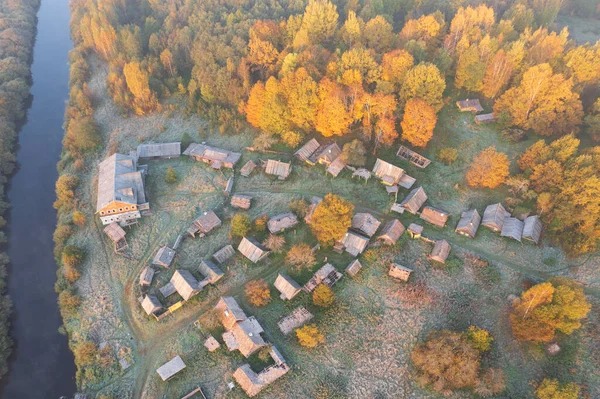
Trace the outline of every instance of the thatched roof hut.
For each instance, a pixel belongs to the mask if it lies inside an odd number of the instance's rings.
[[[188,300],[199,292],[199,286],[198,282],[194,276],[187,270],[180,269],[175,271],[170,281],[171,283],[182,298],[186,301]]]
[[[231,203],[232,207],[246,210],[250,208],[251,204],[252,196],[239,194],[234,194],[231,199]]]
[[[179,157],[181,154],[181,142],[173,142],[171,143],[152,143],[142,144],[138,145],[136,153],[138,159],[167,159]]]
[[[320,146],[319,142],[314,138],[312,138],[299,149],[294,154],[299,160],[303,161],[307,161],[317,150]]]
[[[476,209],[472,209],[467,211],[462,212],[461,217],[455,230],[459,234],[472,238],[474,238],[481,222],[481,217]]]
[[[496,232],[498,232],[502,230],[504,224],[504,220],[510,215],[503,206],[499,203],[496,204],[488,205],[485,210],[483,216],[481,225],[487,227]]]
[[[202,237],[210,232],[215,229],[221,226],[222,222],[215,213],[215,212],[211,210],[198,217],[192,224],[188,229],[188,233],[193,237],[198,233],[200,237]]]
[[[278,327],[285,336],[295,329],[303,325],[314,317],[305,307],[301,306],[293,310],[290,315],[283,317],[278,323]]]
[[[524,228],[524,222],[516,218],[512,217],[507,217],[504,222],[501,232],[501,237],[509,237],[521,242],[521,240]]]
[[[416,214],[426,201],[427,199],[427,195],[422,187],[417,187],[410,192],[401,203],[400,205],[413,214]]]
[[[407,231],[411,238],[415,239],[420,238],[422,234],[424,229],[423,226],[413,223],[411,223],[408,227]]]
[[[157,252],[153,260],[153,265],[162,266],[160,267],[168,268],[170,267],[174,259],[176,252],[172,249],[166,246],[162,246]]]
[[[449,255],[451,248],[449,243],[445,240],[440,240],[435,242],[434,246],[430,255],[429,254],[429,259],[440,263],[445,263]]]
[[[420,217],[422,219],[429,223],[439,227],[444,227],[446,223],[450,213],[428,206],[422,210]]]
[[[407,282],[410,276],[410,275],[413,271],[413,270],[403,266],[395,263],[391,263],[389,267],[388,275],[396,279],[398,279]]]
[[[290,300],[294,298],[301,290],[301,286],[288,275],[279,273],[275,281],[274,285],[276,289],[281,293],[280,298],[283,300]]]
[[[254,263],[256,263],[268,255],[270,252],[253,238],[244,237],[238,247],[238,251],[247,258]]]
[[[487,114],[483,114],[475,116],[475,122],[478,124],[490,123],[496,121],[496,119],[493,113],[489,113]]]
[[[235,251],[232,245],[226,245],[226,246],[222,248],[218,251],[214,253],[212,257],[220,264],[224,263],[228,260],[235,255]]]
[[[155,272],[153,268],[151,266],[147,266],[143,268],[141,274],[140,272],[140,277],[139,282],[141,286],[150,286],[152,282]]]
[[[542,233],[543,225],[540,219],[537,215],[533,215],[526,218],[524,224],[522,238],[533,242],[536,244],[538,244]]]
[[[345,272],[349,274],[351,276],[355,276],[361,270],[362,266],[358,259],[355,259],[346,267]]]
[[[369,238],[365,237],[360,234],[348,231],[340,241],[344,248],[346,252],[350,253],[352,256],[356,257],[364,251],[367,247],[369,243]]]
[[[154,314],[162,309],[162,305],[156,296],[152,295],[146,295],[142,302],[142,306],[147,315]]]
[[[251,160],[249,160],[240,170],[240,174],[245,177],[249,177],[257,166],[256,163]]]
[[[173,377],[176,374],[183,370],[186,366],[180,356],[176,356],[168,362],[163,365],[156,370],[159,375],[163,381],[166,381]]]
[[[332,287],[338,280],[342,278],[342,274],[338,272],[332,264],[328,263],[317,270],[309,282],[306,283],[303,288],[305,292],[312,292],[319,284],[323,284]]]
[[[477,113],[483,111],[483,107],[482,107],[479,99],[467,99],[465,100],[460,100],[456,102],[457,107],[458,107],[461,112],[465,112],[465,111]]]
[[[404,170],[388,162],[382,160],[378,158],[374,166],[372,171],[375,176],[381,179],[382,183],[388,185],[397,185],[400,180],[404,174]]]
[[[323,199],[319,197],[312,197],[310,206],[309,207],[307,214],[304,219],[306,224],[310,224],[312,216],[313,215],[315,210],[318,205]]]
[[[352,221],[351,228],[365,234],[366,236],[371,237],[374,235],[381,224],[382,223],[369,213],[358,213],[352,217]]]
[[[346,164],[342,159],[341,157],[338,157],[329,165],[326,171],[326,172],[330,174],[334,177],[337,177],[341,171],[345,168]]]
[[[220,345],[218,341],[211,335],[209,335],[209,337],[205,340],[204,345],[207,349],[209,352],[213,352],[219,348],[220,348]]]
[[[397,219],[394,219],[387,222],[384,226],[380,235],[376,238],[388,245],[395,245],[405,230],[405,228],[401,222]]]
[[[309,163],[313,165],[317,163],[327,166],[331,164],[341,153],[341,148],[334,141],[333,143],[323,145],[316,150],[308,160]]]
[[[277,176],[279,180],[284,180],[288,177],[291,172],[291,164],[279,161],[268,159],[264,165],[266,175],[267,174]]]
[[[199,264],[199,269],[200,273],[204,276],[208,283],[214,284],[224,276],[224,272],[215,264],[209,260],[204,260]]]
[[[295,214],[291,212],[287,212],[274,216],[268,220],[267,225],[268,229],[271,233],[276,234],[293,227],[298,224],[298,220]]]
[[[232,169],[241,157],[241,153],[234,152],[227,150],[209,146],[204,144],[198,144],[192,143],[184,152],[183,154],[191,157],[199,161],[209,164],[212,169],[220,169],[223,167]]]

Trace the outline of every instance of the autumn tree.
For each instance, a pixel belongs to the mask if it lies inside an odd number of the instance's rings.
[[[300,243],[292,246],[286,255],[284,262],[286,265],[294,267],[297,269],[308,268],[312,267],[316,263],[316,259],[311,249],[308,245],[304,243]]]
[[[350,165],[361,167],[365,165],[367,157],[367,152],[365,146],[360,140],[356,139],[346,144],[342,147],[342,152],[340,156],[344,162]]]
[[[427,15],[423,15],[416,19],[409,19],[404,25],[399,35],[400,41],[403,43],[413,40],[419,42],[423,42],[427,47],[432,48],[437,47],[441,35],[445,24],[443,14],[439,11],[435,13]]]
[[[446,86],[445,80],[441,75],[439,70],[435,65],[425,63],[416,66],[408,71],[399,93],[400,98],[403,102],[415,98],[421,99],[433,107],[437,112],[443,105],[442,100],[442,96]]]
[[[85,226],[86,222],[86,217],[84,213],[78,210],[75,210],[72,215],[73,223],[81,227]]]
[[[58,296],[58,302],[62,317],[74,317],[81,303],[81,299],[71,290],[67,289],[60,292]]]
[[[90,152],[96,149],[102,142],[98,126],[94,119],[90,117],[85,117],[81,119],[72,119],[68,122],[67,129],[63,143],[67,150],[75,154],[82,155]]]
[[[340,96],[340,91],[335,82],[333,82],[325,77],[319,84],[319,95],[320,103],[317,112],[315,123],[315,129],[324,136],[341,135],[346,133],[352,121],[352,118]]]
[[[149,75],[147,71],[141,67],[140,63],[136,62],[124,64],[123,71],[128,88],[134,97],[134,109],[137,114],[142,115],[152,111],[157,108],[158,102],[155,93],[152,92],[149,85]]]
[[[313,348],[317,346],[325,341],[324,337],[319,331],[318,327],[314,324],[309,324],[297,329],[295,331],[299,344],[304,347],[309,348]]]
[[[75,358],[75,362],[79,367],[88,365],[93,363],[97,353],[97,348],[96,344],[91,341],[86,341],[78,343],[74,346],[73,353]]]
[[[537,388],[535,392],[538,399],[579,399],[580,387],[575,383],[568,383],[562,384],[556,379],[545,378],[540,384]]]
[[[466,332],[466,336],[469,341],[481,352],[485,352],[490,350],[493,339],[491,335],[487,330],[480,328],[476,326],[470,326]]]
[[[179,178],[177,173],[173,167],[169,166],[166,171],[165,174],[165,180],[168,184],[172,184],[177,183],[177,182]]]
[[[584,119],[584,121],[587,133],[595,142],[600,142],[600,98],[594,104],[591,111]]]
[[[327,246],[333,245],[336,241],[340,240],[350,227],[353,214],[354,207],[352,203],[340,197],[333,194],[327,194],[324,199],[316,207],[311,219],[310,227],[313,233],[321,244]]]
[[[333,303],[335,298],[332,289],[326,285],[320,283],[314,290],[312,296],[314,304],[321,307],[328,307]]]
[[[506,154],[496,151],[495,147],[489,147],[482,151],[475,156],[466,174],[467,181],[470,186],[475,187],[495,188],[502,184],[508,176],[510,163]]]
[[[445,147],[440,149],[437,155],[437,159],[441,162],[447,165],[449,165],[456,161],[458,157],[458,152],[456,149],[449,147]]]
[[[269,234],[269,235],[263,242],[263,246],[264,246],[272,252],[275,253],[281,253],[285,244],[285,239],[283,236],[279,235]]]
[[[295,199],[291,201],[290,201],[288,205],[290,209],[298,218],[303,219],[304,219],[307,214],[308,214],[309,208],[309,204],[306,200],[299,198],[301,199]]]
[[[551,281],[538,284],[523,292],[520,299],[515,302],[510,315],[512,329],[514,337],[521,341],[548,342],[553,340],[557,331],[569,335],[574,331],[581,327],[581,320],[586,317],[591,308],[584,295],[583,289],[575,282],[565,279],[555,279]]]
[[[246,214],[238,213],[233,216],[231,221],[230,232],[231,236],[240,238],[245,236],[249,233],[251,226],[250,218]]]
[[[384,54],[382,60],[382,79],[391,82],[399,88],[399,86],[404,80],[407,73],[414,65],[414,58],[407,50],[394,50]]]
[[[249,282],[245,285],[245,294],[248,301],[251,304],[258,307],[267,305],[271,300],[271,294],[269,286],[262,278],[257,280],[253,280]]]
[[[252,88],[247,102],[245,108],[245,112],[247,121],[253,126],[257,128],[260,127],[260,118],[262,114],[263,109],[266,98],[265,87],[263,82],[258,81]]]
[[[510,58],[504,50],[499,50],[489,62],[486,68],[483,80],[483,87],[482,91],[483,95],[489,98],[495,98],[508,84],[513,72],[514,66]]]
[[[335,5],[327,0],[310,0],[303,15],[301,28],[298,35],[306,35],[310,44],[316,44],[327,43],[333,36],[337,28],[338,20],[339,16]]]
[[[362,32],[364,29],[364,22],[361,18],[357,16],[355,12],[351,10],[348,13],[347,19],[341,29],[341,37],[343,41],[347,46],[351,47],[357,44],[361,43],[362,37]]]
[[[569,70],[569,76],[573,78],[575,85],[582,86],[597,84],[600,80],[600,43],[597,43],[593,46],[578,46],[568,51],[564,58],[565,65]]]
[[[429,141],[433,136],[433,131],[437,122],[437,116],[434,108],[422,100],[418,99],[410,99],[405,106],[403,119],[401,123],[402,131],[402,139],[417,147],[425,147]]]
[[[380,14],[374,18],[368,21],[365,26],[363,36],[366,46],[373,49],[379,53],[383,52],[392,46],[394,39],[393,29],[392,25],[388,22]]]
[[[475,92],[481,91],[483,87],[483,81],[487,67],[480,57],[478,45],[472,45],[461,53],[458,59],[456,69],[455,84],[458,89],[463,88],[468,91]]]
[[[300,68],[294,72],[291,72],[282,78],[280,89],[284,96],[290,113],[290,121],[298,128],[306,131],[314,128],[319,104],[318,85],[307,72],[305,68]]]

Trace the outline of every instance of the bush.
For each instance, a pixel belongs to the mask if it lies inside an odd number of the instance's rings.
[[[186,132],[182,135],[181,142],[181,147],[182,151],[185,151],[189,145],[193,143],[193,140],[191,136]]]
[[[62,253],[62,262],[63,266],[68,267],[75,267],[83,262],[85,256],[85,252],[81,249],[72,245],[70,245],[65,247]]]
[[[527,136],[525,131],[521,129],[515,128],[507,128],[509,129],[504,129],[501,133],[502,138],[508,142],[515,143],[517,143],[525,140]]]
[[[84,213],[80,211],[76,211],[73,213],[72,220],[73,218],[73,223],[81,227],[85,226],[86,222],[86,217]]]
[[[268,220],[268,216],[267,215],[263,215],[255,219],[254,224],[254,230],[259,233],[265,232],[266,230]]]
[[[290,210],[300,219],[304,219],[308,213],[309,209],[309,205],[307,201],[303,199],[296,199],[298,200],[294,200],[290,201],[289,206]]]
[[[253,305],[258,307],[267,305],[271,300],[271,295],[269,285],[262,279],[257,280],[253,280],[247,283],[245,287],[245,294],[248,301]]]
[[[315,324],[309,324],[295,330],[296,334],[299,344],[304,347],[309,348],[313,348],[320,344],[324,342],[324,337],[319,331]]]
[[[240,238],[245,236],[249,233],[251,224],[250,220],[248,216],[244,214],[238,213],[232,219],[230,229],[230,234],[234,237]]]
[[[79,183],[79,179],[75,175],[69,174],[62,174],[58,179],[56,183],[55,188],[57,198],[54,204],[54,209],[60,210],[63,208],[70,208],[73,206],[75,199],[75,195],[74,190]]]
[[[97,353],[97,348],[96,344],[90,341],[86,341],[80,343],[76,345],[73,351],[75,359],[75,363],[80,367],[92,364],[94,360]]]
[[[579,397],[580,387],[574,383],[560,384],[558,380],[546,378],[541,383],[536,390],[536,395],[538,399],[578,399]]]
[[[499,369],[491,368],[486,370],[480,375],[477,387],[475,389],[475,393],[482,397],[490,397],[494,395],[498,395],[504,391],[506,386],[506,381],[504,372]]]
[[[356,139],[346,144],[345,143],[342,149],[341,157],[347,164],[359,167],[363,167],[366,163],[367,157],[367,152],[365,147],[361,141]]]
[[[80,278],[81,274],[76,268],[77,267],[65,265],[63,268],[63,272],[64,276],[71,284],[75,282]]]
[[[169,184],[173,184],[178,182],[179,178],[177,173],[173,167],[169,166],[166,171],[165,176],[165,181]]]
[[[77,314],[77,310],[80,306],[81,302],[80,298],[70,290],[64,290],[59,294],[58,298],[58,302],[61,313],[64,317],[73,317]]]
[[[470,326],[466,333],[467,338],[480,352],[484,352],[489,351],[491,347],[491,343],[493,342],[493,338],[487,330],[474,326]]]
[[[274,253],[281,253],[284,247],[285,243],[285,238],[282,236],[272,234],[268,234],[270,235],[263,241],[263,245],[267,248]]]
[[[437,157],[439,161],[447,165],[450,165],[455,162],[458,157],[458,152],[455,148],[446,147],[439,150]]]
[[[333,303],[335,298],[332,289],[326,285],[320,283],[314,290],[312,296],[314,304],[321,307],[329,307]]]
[[[297,244],[291,247],[286,256],[284,262],[286,265],[294,267],[297,269],[308,268],[312,267],[316,263],[316,259],[309,246],[304,243],[300,243],[302,244]]]
[[[286,131],[288,132],[284,132],[281,136],[283,142],[288,146],[294,149],[299,146],[303,138],[303,136],[299,133],[291,131]]]
[[[99,133],[99,129],[94,119],[89,117],[78,119],[71,119],[68,124],[67,131],[64,141],[65,148],[69,151],[76,154],[83,154],[94,150],[101,144],[101,137]]]

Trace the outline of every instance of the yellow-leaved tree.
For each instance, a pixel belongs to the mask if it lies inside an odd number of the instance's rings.
[[[508,176],[510,163],[506,154],[499,152],[493,146],[485,149],[475,156],[466,175],[467,181],[470,186],[475,187],[495,188],[502,184]]]
[[[421,99],[412,99],[407,102],[404,112],[404,116],[401,123],[402,131],[402,139],[407,141],[413,145],[419,147],[425,147],[433,135],[433,131],[437,122],[437,116],[434,108]]]
[[[340,240],[350,227],[354,208],[352,203],[340,197],[333,194],[327,194],[323,200],[317,206],[311,218],[310,226],[313,233],[321,244],[327,246],[333,245],[336,241]]]
[[[416,66],[407,72],[399,94],[401,101],[407,101],[413,98],[420,98],[436,109],[436,111],[443,107],[442,96],[446,87],[446,83],[439,70],[434,64],[423,63]]]

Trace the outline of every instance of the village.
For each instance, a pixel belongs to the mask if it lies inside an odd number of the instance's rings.
[[[328,179],[347,179],[360,188],[372,179],[379,182],[375,188],[388,202],[387,211],[372,210],[356,203],[349,228],[330,250],[325,250],[311,238],[308,248],[315,261],[308,274],[286,270],[278,259],[272,288],[290,310],[277,321],[275,332],[271,323],[264,327],[248,308],[244,311],[234,296],[220,296],[210,305],[220,324],[216,334],[206,334],[203,343],[206,351],[238,351],[246,360],[263,352],[268,353],[259,370],[249,363],[238,365],[226,389],[235,389],[236,384],[251,398],[293,370],[294,366],[286,361],[286,347],[275,347],[267,338],[280,333],[286,337],[315,318],[304,300],[298,301],[296,297],[309,297],[320,285],[335,290],[336,283],[342,279],[357,279],[365,265],[365,252],[396,247],[407,239],[423,242],[427,249],[426,257],[434,267],[442,267],[451,258],[452,246],[447,239],[439,238],[439,231],[448,231],[471,240],[477,240],[480,227],[497,234],[497,240],[511,239],[532,245],[540,244],[543,227],[538,215],[514,215],[501,203],[490,203],[483,206],[447,211],[401,165],[410,165],[425,174],[432,161],[403,145],[394,150],[393,159],[375,159],[372,168],[354,168],[341,158],[342,148],[334,141],[321,141],[313,137],[292,154],[287,155],[250,152],[253,158],[246,160],[246,154],[203,143],[191,143],[184,149],[180,142],[143,143],[127,154],[114,153],[99,164],[98,173],[96,212],[106,237],[106,243],[118,258],[134,260],[131,249],[141,237],[130,238],[130,231],[155,216],[154,200],[145,182],[154,172],[154,165],[177,158],[188,158],[188,163],[203,163],[203,168],[221,175],[221,192],[213,207],[196,208],[188,222],[180,227],[178,234],[146,250],[151,256],[134,274],[138,276],[135,290],[138,304],[131,312],[146,315],[141,322],[170,324],[180,309],[196,306],[195,297],[207,290],[218,291],[221,284],[231,278],[229,266],[236,258],[253,265],[274,256],[281,260],[280,248],[270,248],[264,238],[294,234],[295,245],[304,244],[296,235],[297,229],[310,225],[316,209],[335,189],[323,196],[305,194],[299,199],[307,204],[305,215],[290,208],[266,215],[265,233],[250,232],[240,237],[228,236],[229,242],[216,248],[203,259],[188,258],[185,265],[177,261],[180,251],[187,246],[202,247],[211,236],[229,227],[232,214],[251,210],[255,205],[255,191],[237,187],[255,175],[264,174],[272,187],[284,186],[298,169],[316,168],[323,171]],[[156,370],[157,377],[167,385],[186,369],[186,362],[196,354],[181,352],[164,361]],[[414,285],[415,266],[384,256],[388,279],[396,285]],[[479,113],[484,110],[478,100],[457,101],[458,111]],[[181,398],[206,397],[202,387],[198,386]],[[476,115],[474,123],[486,123],[486,115]],[[201,318],[193,324],[203,328]],[[126,362],[122,366],[125,370],[132,363]]]

